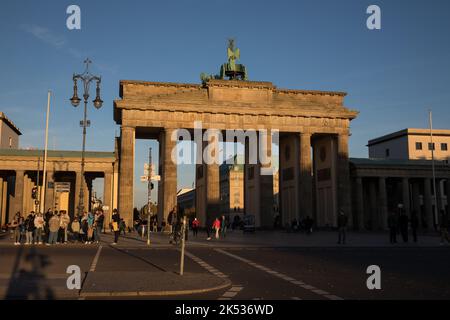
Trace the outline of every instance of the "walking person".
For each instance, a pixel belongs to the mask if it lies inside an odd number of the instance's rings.
[[[113,245],[117,245],[120,233],[119,225],[120,221],[120,216],[116,208],[113,210],[112,221],[112,226],[114,234],[114,240]]]
[[[61,243],[67,244],[68,238],[68,227],[70,223],[70,217],[67,213],[66,211],[61,211],[60,219],[61,237]]]
[[[125,222],[121,217],[119,224],[119,234],[121,234],[123,232],[124,237],[126,234],[126,226]],[[149,221],[148,223],[150,223]]]
[[[388,225],[390,237],[390,243],[393,244],[397,243],[397,233],[398,223],[397,214],[393,212],[391,212],[388,218]]]
[[[88,225],[87,218],[87,214],[85,211],[82,217],[81,216],[80,229],[80,234],[81,242],[87,244]]]
[[[197,237],[198,233],[198,229],[200,225],[200,222],[195,216],[194,221],[193,219],[191,226],[192,224],[193,236],[196,237]]]
[[[446,240],[448,244],[449,243],[450,243],[449,233],[448,232],[449,220],[448,216],[443,209],[442,211],[441,209],[441,218],[440,229],[441,239],[440,244],[443,245]]]
[[[215,231],[215,238],[218,239],[219,239],[219,233],[221,225],[220,221],[217,217],[214,222],[212,226]]]
[[[71,224],[71,228],[73,235],[73,239],[76,243],[76,241],[81,241],[81,236],[80,232],[81,230],[81,226],[79,221],[77,217],[75,217]]]
[[[42,244],[43,238],[42,240],[42,235],[44,231],[45,221],[42,213],[37,213],[34,220],[35,229],[34,238],[34,243],[39,245]]]
[[[418,241],[417,232],[419,225],[419,220],[416,211],[413,211],[411,217],[411,222],[410,220],[411,225],[412,235],[414,243],[417,243]]]
[[[207,241],[211,240],[211,236],[210,234],[211,228],[210,219],[207,217],[206,219],[205,228],[207,235],[207,239],[206,239]]]
[[[26,236],[26,240],[25,244],[28,245],[33,244],[33,237],[35,228],[34,221],[35,216],[34,215],[34,211],[30,211],[32,212],[28,215],[26,220],[25,221]]]
[[[47,244],[48,245],[52,245],[57,243],[58,233],[60,229],[60,220],[56,213],[54,214],[49,221],[49,238]]]
[[[17,212],[14,216],[9,226],[13,231],[14,235],[14,245],[20,245],[21,243],[21,226],[23,223],[23,218],[20,213],[21,212]]]
[[[402,238],[403,242],[406,243],[408,242],[408,225],[409,221],[408,217],[405,212],[402,208],[400,208],[401,212],[399,219],[399,225],[400,231]]]
[[[222,237],[225,238],[226,236],[228,225],[228,218],[224,215],[222,215],[221,220],[221,229]]]
[[[99,210],[97,210],[95,215],[93,229],[93,235],[94,241],[98,244],[100,241],[100,234],[102,229],[104,218],[104,217],[103,213]]]
[[[87,235],[87,244],[91,244],[93,241],[94,227],[95,217],[93,213],[92,212],[88,212],[87,215],[87,222],[88,226]]]
[[[337,223],[338,225],[338,244],[346,244],[346,230],[347,228],[348,218],[343,210],[344,209],[340,209]]]
[[[158,225],[156,217],[154,220],[153,218],[152,228],[154,233],[157,233],[158,231]]]

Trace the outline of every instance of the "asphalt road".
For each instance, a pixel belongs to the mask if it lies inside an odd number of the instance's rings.
[[[229,246],[214,241],[206,243],[196,242],[187,244],[187,256],[185,262],[185,272],[189,274],[223,274],[232,284],[223,289],[205,293],[171,296],[153,296],[152,299],[235,299],[256,300],[279,299],[287,300],[392,299],[450,299],[450,246],[422,247],[409,246],[405,247],[292,247],[248,245],[236,242]],[[0,246],[0,294],[1,298],[20,299],[79,299],[78,292],[67,289],[66,282],[68,275],[66,271],[69,265],[80,266],[84,281],[87,275],[105,272],[112,273],[111,280],[123,284],[127,282],[140,282],[136,275],[147,274],[151,277],[178,277],[180,252],[177,247],[168,245],[164,237],[156,238],[149,249],[142,241],[124,238],[118,246],[111,246],[107,237],[98,245],[61,245],[49,247],[43,246],[15,246],[2,242]],[[369,275],[365,271],[369,265],[378,265],[381,271],[381,290],[369,290],[365,284]],[[113,299],[143,299],[148,297],[117,296]]]

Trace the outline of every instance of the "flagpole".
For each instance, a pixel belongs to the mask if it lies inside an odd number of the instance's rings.
[[[43,177],[43,184],[40,205],[41,203],[40,210],[42,214],[45,210],[45,205],[46,187],[47,181],[46,183],[47,175],[47,164],[48,142],[48,132],[49,122],[50,102],[51,92],[49,89],[48,94],[48,101],[47,105],[46,122],[45,139],[44,156]]]

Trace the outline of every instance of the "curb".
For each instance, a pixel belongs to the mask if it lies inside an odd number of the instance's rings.
[[[120,297],[151,296],[169,296],[184,295],[197,294],[215,291],[227,288],[231,286],[231,281],[227,280],[224,280],[224,283],[215,287],[199,289],[187,290],[180,290],[170,291],[166,290],[158,291],[134,291],[124,292],[126,291],[120,292],[80,292],[78,296],[81,297]]]

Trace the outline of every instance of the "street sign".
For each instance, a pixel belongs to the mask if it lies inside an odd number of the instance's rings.
[[[161,176],[159,175],[153,175],[151,178],[151,180],[158,181],[160,181],[161,180]]]
[[[140,179],[141,182],[147,182],[148,181],[148,177],[146,174],[145,176],[141,176]]]
[[[70,182],[55,182],[55,191],[58,192],[70,192]]]

